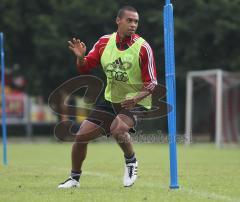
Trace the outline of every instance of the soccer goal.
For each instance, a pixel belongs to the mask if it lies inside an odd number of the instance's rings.
[[[187,73],[186,90],[186,111],[185,134],[185,143],[188,144],[197,137],[207,137],[209,141],[214,141],[217,147],[219,147],[226,143],[240,143],[240,72],[236,73],[219,70],[207,70],[205,71],[192,71]]]

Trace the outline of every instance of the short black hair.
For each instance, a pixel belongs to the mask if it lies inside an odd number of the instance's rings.
[[[130,11],[138,13],[137,12],[137,11],[134,7],[130,6],[123,6],[123,7],[119,9],[117,16],[117,17],[121,18],[123,15],[125,10],[126,11]]]

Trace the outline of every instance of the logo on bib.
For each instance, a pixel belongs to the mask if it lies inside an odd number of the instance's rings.
[[[127,74],[126,70],[130,69],[132,67],[132,63],[131,63],[127,61],[121,61],[123,60],[119,57],[118,59],[113,62],[108,64],[104,67],[107,78],[112,80],[121,81],[125,82],[129,80],[128,74]]]

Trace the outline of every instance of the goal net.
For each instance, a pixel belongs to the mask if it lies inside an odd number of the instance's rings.
[[[205,71],[192,71],[187,73],[186,94],[186,106],[185,139],[185,143],[189,144],[191,141],[195,141],[199,138],[210,141],[214,141],[218,147],[226,143],[240,143],[240,73],[236,73],[219,70],[207,70]]]

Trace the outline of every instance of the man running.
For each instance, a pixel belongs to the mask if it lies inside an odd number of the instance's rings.
[[[140,107],[147,109],[151,109],[151,94],[157,84],[156,73],[156,68],[152,50],[149,45],[145,40],[135,33],[138,26],[139,16],[135,8],[129,6],[125,6],[119,10],[116,20],[117,28],[117,32],[115,33],[103,36],[97,41],[92,49],[86,57],[86,45],[78,39],[74,38],[72,41],[68,41],[70,50],[74,53],[77,58],[77,67],[80,72],[87,72],[91,69],[101,65],[107,77],[107,85],[105,89],[103,102],[96,104],[95,108],[98,112],[93,110],[87,119],[83,121],[79,130],[76,135],[75,141],[72,147],[72,167],[70,177],[64,182],[59,185],[58,188],[65,188],[80,187],[79,183],[82,170],[82,164],[86,157],[88,142],[104,134],[108,136],[112,135],[116,140],[124,154],[125,162],[125,168],[123,180],[123,185],[126,187],[132,186],[137,178],[137,172],[138,162],[133,147],[129,132],[134,129],[135,120],[131,110],[135,107]],[[99,111],[111,114],[111,116],[100,116]],[[104,123],[100,122],[104,118]]]

